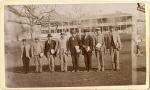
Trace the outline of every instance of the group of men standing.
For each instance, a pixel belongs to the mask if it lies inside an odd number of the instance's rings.
[[[79,57],[81,53],[84,57],[85,67],[86,70],[84,70],[88,72],[91,70],[92,54],[95,53],[97,61],[97,71],[103,71],[105,70],[104,63],[104,55],[106,52],[106,51],[110,52],[110,54],[112,58],[112,69],[114,70],[118,70],[120,69],[119,62],[119,52],[121,48],[121,42],[119,34],[116,28],[114,27],[107,32],[103,33],[104,32],[100,29],[99,29],[95,31],[96,33],[94,36],[90,35],[90,34],[89,30],[84,30],[83,34],[80,38],[79,36],[75,30],[74,29],[71,33],[71,37],[67,38],[65,33],[61,33],[60,36],[61,36],[59,40],[53,40],[52,37],[54,37],[50,34],[48,34],[47,38],[49,38],[45,41],[45,45],[41,44],[38,38],[35,38],[35,40],[33,44],[31,46],[26,43],[26,39],[23,39],[23,43],[21,46],[21,57],[23,61],[23,65],[25,73],[28,73],[29,71],[29,62],[31,57],[33,57],[34,58],[35,66],[36,67],[35,72],[42,72],[42,57],[45,56],[47,57],[49,67],[49,71],[51,72],[55,71],[55,63],[56,57],[59,57],[60,61],[61,69],[62,72],[67,72],[68,70],[68,58],[69,54],[71,55],[73,68],[72,71],[73,72],[78,72],[79,70]]]

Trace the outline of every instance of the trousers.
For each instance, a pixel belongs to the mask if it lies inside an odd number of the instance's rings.
[[[79,54],[77,54],[71,53],[72,62],[73,66],[73,72],[75,69],[75,72],[78,71],[79,67]]]
[[[34,56],[35,62],[34,60],[35,64],[35,68],[36,66],[35,72],[42,72],[42,62],[39,56],[40,55],[36,55]]]
[[[117,49],[113,49],[111,55],[112,53],[111,57],[112,55],[112,67],[115,71],[116,70],[120,69],[120,65],[119,56],[119,51]]]
[[[25,73],[28,73],[29,71],[29,60],[30,62],[29,58],[25,57],[22,58],[23,64],[23,69]]]
[[[102,51],[96,51],[97,64],[98,70],[102,69],[103,67],[104,69],[104,58],[103,57],[104,55]]]
[[[84,53],[84,57],[85,65],[86,70],[89,71],[91,68],[91,62],[92,54]]]
[[[49,53],[51,52],[47,52],[47,57],[48,61],[49,71],[53,72],[55,68],[55,56],[51,54]]]
[[[63,48],[62,50],[61,48],[60,53],[60,59],[61,71],[67,71],[67,56]]]

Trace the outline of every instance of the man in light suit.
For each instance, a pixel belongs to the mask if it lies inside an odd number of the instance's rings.
[[[67,41],[66,34],[64,33],[59,34],[61,35],[59,42],[60,46],[59,44],[59,53],[60,59],[61,71],[63,72],[67,72],[67,58],[68,54],[67,47]]]
[[[119,52],[121,49],[121,42],[119,34],[117,28],[114,28],[114,27],[110,30],[111,34],[111,41],[110,46],[112,54],[111,57],[112,55],[112,66],[113,70],[116,70],[114,71],[119,70],[120,70],[120,67],[119,62],[120,64],[119,59]]]
[[[42,62],[40,58],[42,53],[44,54],[43,49],[43,47],[42,42],[41,44],[38,38],[35,38],[35,41],[32,45],[32,54],[34,58],[35,68],[36,66],[35,72],[37,73],[41,73],[42,71]]]
[[[104,55],[104,47],[105,49],[104,45],[105,47],[104,40],[104,34],[103,36],[102,31],[103,30],[99,29],[98,28],[97,33],[95,40],[95,50],[97,61],[97,65],[98,67],[97,72],[102,71],[104,71],[104,57],[103,59]]]
[[[26,39],[24,39],[22,40],[21,51],[21,58],[23,62],[23,67],[24,73],[28,73],[29,71],[29,64],[31,56],[31,48],[29,44],[27,44]]]

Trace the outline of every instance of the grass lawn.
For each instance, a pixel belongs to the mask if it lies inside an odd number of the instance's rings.
[[[8,44],[7,46],[5,54],[6,62],[6,86],[9,87],[64,87],[71,86],[69,87],[76,86],[101,86],[120,85],[131,85],[132,78],[131,75],[132,77],[131,56],[131,37],[130,35],[128,36],[121,35],[121,38],[123,47],[121,52],[120,53],[120,62],[121,70],[119,71],[112,71],[111,68],[111,58],[108,53],[104,56],[105,62],[105,71],[103,72],[95,72],[97,67],[97,63],[96,60],[95,55],[93,55],[92,60],[92,71],[90,72],[60,72],[60,64],[58,59],[55,61],[56,65],[55,70],[57,71],[52,73],[48,72],[47,59],[43,60],[43,65],[44,63],[43,69],[43,73],[34,73],[34,69],[35,69],[33,62],[33,60],[30,61],[31,66],[30,69],[30,73],[28,74],[23,74],[22,71],[22,60],[18,57],[20,57],[20,53],[18,48],[19,44],[17,43],[15,43],[16,45],[10,47]],[[80,55],[80,70],[83,71],[85,66],[84,62],[83,57],[84,56]],[[72,65],[70,55],[68,58],[68,65],[69,71],[72,67]],[[140,82],[143,83],[143,82],[144,81]]]

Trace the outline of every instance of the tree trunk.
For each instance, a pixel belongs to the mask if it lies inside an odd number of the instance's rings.
[[[33,29],[33,25],[31,25],[30,28],[31,29],[30,32],[31,36],[31,40],[34,40],[33,31],[34,33]]]

